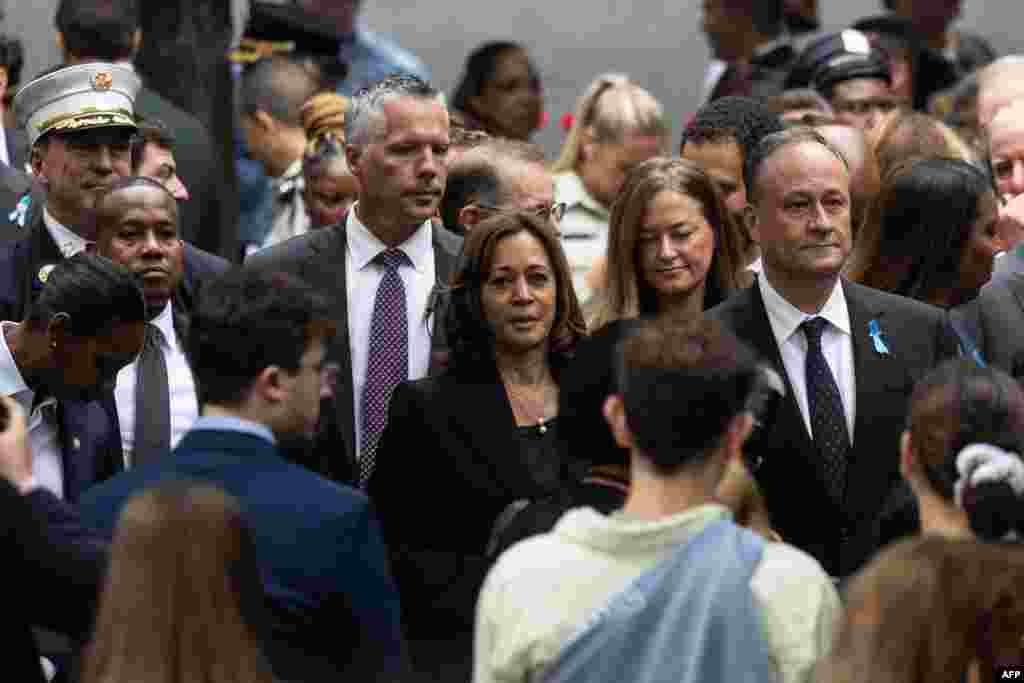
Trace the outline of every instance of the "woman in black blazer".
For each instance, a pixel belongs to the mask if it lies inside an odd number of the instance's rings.
[[[586,328],[572,286],[570,272],[554,226],[533,214],[500,212],[470,230],[450,289],[445,328],[451,355],[445,374],[399,385],[391,398],[388,424],[381,440],[369,490],[381,521],[403,607],[403,617],[415,665],[426,680],[469,680],[475,600],[487,568],[485,550],[497,517],[512,501],[542,497],[558,490],[565,478],[565,464],[559,459],[554,441],[558,427],[559,375]]]

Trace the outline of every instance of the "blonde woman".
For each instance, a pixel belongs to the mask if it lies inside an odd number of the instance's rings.
[[[559,157],[552,168],[556,183],[556,202],[567,204],[567,210],[560,226],[564,248],[572,270],[574,286],[581,301],[587,300],[591,293],[585,279],[587,273],[603,256],[606,248],[611,207],[630,169],[648,159],[666,153],[670,128],[661,104],[648,92],[622,75],[607,74],[598,77],[587,89],[578,101],[573,122]]]

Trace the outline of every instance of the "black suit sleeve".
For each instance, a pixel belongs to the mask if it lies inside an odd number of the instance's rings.
[[[106,553],[104,540],[82,527],[74,510],[45,491],[39,490],[23,498],[7,481],[0,481],[0,542],[4,547],[0,555],[6,559],[14,600],[23,602],[27,622],[81,639],[91,628],[97,597],[105,569]]]
[[[960,345],[959,338],[953,326],[948,314],[943,314],[936,323],[935,340],[935,357],[933,365],[937,366],[949,359],[956,358],[960,353]]]

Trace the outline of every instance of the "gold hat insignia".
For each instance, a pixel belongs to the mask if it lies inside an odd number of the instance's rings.
[[[100,91],[104,91],[109,90],[113,83],[112,75],[108,72],[99,72],[94,74],[92,80],[92,85],[95,90]]]

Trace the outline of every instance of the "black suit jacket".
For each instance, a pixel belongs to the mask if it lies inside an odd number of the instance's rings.
[[[335,226],[312,231],[255,253],[246,260],[245,266],[266,272],[281,271],[295,275],[318,290],[330,299],[337,330],[328,353],[328,360],[339,364],[339,378],[334,397],[326,401],[321,412],[321,424],[312,465],[320,473],[332,479],[350,484],[356,481],[356,452],[354,414],[355,398],[352,383],[352,359],[349,339],[346,262],[346,213]],[[435,222],[432,231],[437,284],[447,284],[453,272],[462,241]],[[444,348],[439,338],[441,311],[428,312],[410,314],[410,324],[431,324],[434,349]],[[431,369],[435,372],[439,366],[438,354],[432,354]],[[373,291],[364,296],[376,296]]]
[[[136,114],[145,118],[160,119],[175,136],[174,155],[179,175],[190,194],[190,199],[179,203],[181,233],[183,238],[211,252],[226,255],[237,253],[237,237],[233,223],[237,221],[237,209],[231,210],[223,202],[222,164],[215,144],[208,130],[198,119],[144,85],[134,103]]]
[[[1008,372],[1018,379],[1024,379],[1024,289],[1024,269],[1013,268],[996,274],[991,282],[982,289],[978,297],[964,307],[958,314],[965,322],[965,327],[974,332],[978,350],[986,362]],[[1021,258],[1012,252],[1001,259],[1015,259],[1018,263]]]
[[[105,551],[102,543],[91,540],[81,532],[75,515],[46,491],[37,491],[23,497],[7,481],[0,478],[0,555],[4,559],[5,575],[10,583],[0,624],[0,642],[4,643],[4,676],[6,680],[33,683],[45,681],[40,667],[39,652],[31,627],[37,625],[81,640],[90,629],[98,591],[105,565]],[[77,530],[73,535],[68,528]]]
[[[757,284],[708,312],[728,325],[764,359],[773,364],[786,382],[788,395],[764,436],[763,463],[755,475],[763,488],[772,523],[786,541],[814,555],[833,576],[848,576],[874,553],[873,523],[890,491],[900,481],[898,447],[913,384],[937,364],[957,354],[957,341],[944,312],[926,304],[843,281],[852,329],[856,399],[853,445],[849,458],[846,493],[841,505],[827,495],[821,463],[799,410]],[[883,334],[888,353],[879,352],[868,334],[869,322],[876,319]]]
[[[750,91],[749,96],[756,98],[765,98],[779,94],[785,90],[785,82],[790,70],[798,56],[791,44],[784,43],[764,55],[760,55],[751,59]],[[720,91],[727,77],[727,72],[722,75],[707,101],[712,101],[723,95]]]
[[[403,608],[403,620],[415,663],[422,673],[433,671],[438,680],[469,680],[475,603],[489,565],[486,551],[497,517],[515,500],[546,497],[554,493],[536,484],[519,450],[520,440],[511,404],[496,370],[485,370],[461,375],[450,372],[400,384],[391,398],[388,421],[377,452],[377,466],[370,480],[368,491],[380,518]]]

